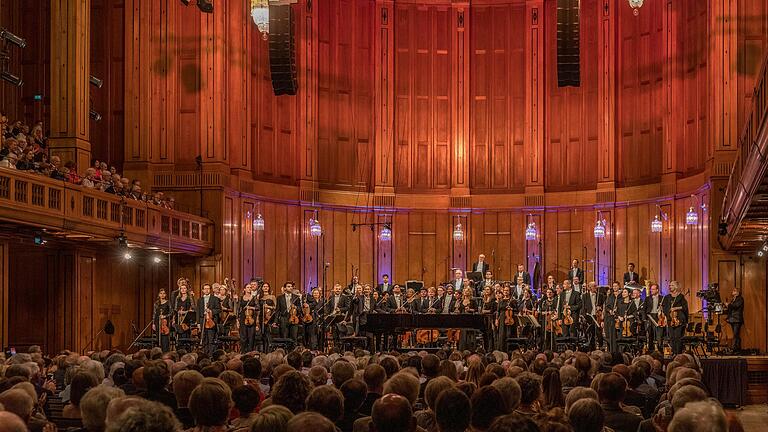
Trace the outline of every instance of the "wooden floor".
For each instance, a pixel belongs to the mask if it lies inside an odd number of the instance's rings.
[[[764,404],[752,405],[746,406],[739,410],[735,410],[746,432],[757,431],[765,431],[768,423],[768,405]]]

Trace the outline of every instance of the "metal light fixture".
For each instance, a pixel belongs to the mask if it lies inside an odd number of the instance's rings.
[[[605,238],[606,231],[605,228],[605,221],[603,220],[597,220],[593,232],[595,238],[600,239]]]
[[[317,218],[317,213],[315,213],[314,217],[309,220],[309,232],[311,236],[316,237],[320,237],[322,234],[322,227],[318,219]]]
[[[689,225],[696,225],[698,222],[698,214],[693,206],[691,206],[686,214],[686,224]]]
[[[639,8],[643,6],[644,0],[628,0],[629,4],[633,9],[633,13],[635,16],[639,15]]]
[[[251,0],[251,16],[258,29],[261,33],[264,40],[268,40],[269,30],[269,7],[268,0]]]
[[[651,223],[651,231],[655,233],[659,233],[663,231],[663,224],[658,215],[655,215],[654,218]]]
[[[526,240],[531,241],[536,240],[538,235],[538,233],[535,222],[530,222],[527,226],[525,233]]]
[[[453,237],[454,241],[463,241],[464,239],[464,232],[462,226],[462,225],[459,220],[459,222],[455,225],[453,232]]]
[[[257,214],[253,221],[253,229],[257,231],[263,231],[264,229],[264,220],[261,214],[257,212]]]
[[[382,241],[390,241],[392,237],[392,233],[391,228],[389,224],[384,224],[381,229],[379,235],[379,239]]]

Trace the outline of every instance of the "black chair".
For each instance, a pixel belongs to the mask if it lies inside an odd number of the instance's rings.
[[[352,351],[356,348],[367,349],[368,343],[368,338],[361,336],[347,336],[345,337],[341,337],[340,340],[341,349],[344,351]]]
[[[681,341],[684,347],[686,347],[696,355],[700,355],[705,358],[707,358],[706,352],[702,345],[703,340],[702,327],[702,323],[697,323],[689,322],[686,327],[686,334],[682,337]]]
[[[287,338],[273,338],[270,345],[270,350],[274,350],[278,348],[282,348],[286,351],[291,351],[295,348],[296,344],[294,340]]]

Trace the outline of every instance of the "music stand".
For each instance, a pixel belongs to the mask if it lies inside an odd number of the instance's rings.
[[[475,272],[468,272],[466,275],[467,278],[471,280],[476,284],[482,281],[483,280],[483,276],[482,272],[478,272],[474,271]]]

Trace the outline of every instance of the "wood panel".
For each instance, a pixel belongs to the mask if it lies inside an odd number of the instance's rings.
[[[525,117],[525,58],[525,4],[505,4],[501,5],[480,5],[471,8],[472,25],[479,30],[471,32],[471,82],[470,129],[471,133],[470,152],[470,183],[473,191],[521,189],[525,186],[525,172],[523,143],[524,139]]]
[[[452,141],[451,95],[452,22],[449,5],[434,5],[396,4],[395,9],[395,120],[395,187],[397,191],[418,190],[443,190],[450,187],[450,161]]]
[[[737,0],[738,14],[737,18],[738,22],[735,26],[737,33],[737,64],[738,96],[737,100],[738,112],[737,128],[735,133],[740,134],[751,111],[754,84],[763,58],[768,49],[768,4],[761,0]],[[734,26],[725,27],[725,31],[734,31]]]
[[[598,39],[599,9],[597,0],[582,0],[581,4],[580,17],[581,87],[557,87],[557,46],[556,39],[557,11],[557,2],[545,2],[544,7],[546,35],[545,44],[545,90],[546,94],[545,113],[545,161],[546,185],[549,190],[566,190],[594,188],[597,182],[597,178],[598,136],[601,122],[597,115],[600,106],[598,96],[599,82]]]
[[[372,30],[374,23],[374,3],[369,1],[339,0],[316,1],[313,6],[318,18],[318,138],[318,178],[322,187],[334,189],[369,188],[372,182],[373,154],[373,76],[374,70]]]

